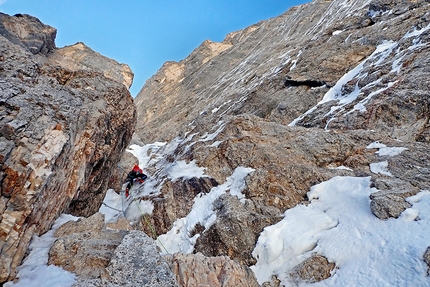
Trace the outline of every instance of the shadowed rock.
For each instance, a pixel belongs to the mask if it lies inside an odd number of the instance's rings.
[[[32,236],[42,234],[48,230],[60,213],[66,212],[88,217],[98,210],[106,192],[112,172],[129,142],[134,131],[135,109],[131,95],[124,85],[108,78],[93,70],[79,70],[73,71],[60,66],[51,64],[45,56],[50,54],[54,48],[55,29],[45,25],[35,18],[27,15],[9,16],[1,13],[0,18],[0,114],[0,183],[1,187],[0,208],[0,283],[13,279],[16,273],[16,268],[22,261]],[[7,32],[2,27],[7,28]]]

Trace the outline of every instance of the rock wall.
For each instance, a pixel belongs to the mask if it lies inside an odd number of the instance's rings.
[[[170,140],[194,127],[200,132],[205,132],[226,115],[250,113],[269,121],[287,125],[321,101],[326,93],[346,74],[361,65],[365,66],[360,75],[368,75],[349,81],[344,88],[344,94],[353,92],[356,84],[362,89],[360,99],[347,104],[353,106],[370,95],[367,111],[358,115],[359,110],[351,111],[351,107],[343,105],[337,111],[327,115],[332,103],[322,104],[308,116],[296,121],[296,125],[326,127],[340,129],[367,129],[380,130],[398,137],[427,139],[428,129],[427,121],[428,111],[426,99],[427,53],[425,45],[412,45],[413,41],[425,43],[428,33],[428,1],[368,1],[351,1],[345,6],[339,1],[315,1],[291,9],[281,16],[264,21],[244,30],[228,35],[222,44],[226,46],[219,53],[209,49],[205,42],[180,63],[167,62],[145,85],[135,99],[139,121],[136,128],[137,134],[144,143]],[[371,108],[372,104],[378,104],[384,96],[392,99],[384,106],[378,105],[378,109]],[[393,119],[393,113],[404,114],[404,119]],[[375,66],[369,63],[375,58],[381,60]],[[174,66],[177,71],[175,77],[169,76]],[[414,37],[414,31],[424,29],[418,37]],[[384,50],[383,43],[395,45]],[[417,90],[412,94],[404,94],[412,89]],[[414,106],[405,104],[409,102],[418,103]],[[380,90],[376,97],[371,93]]]
[[[132,136],[136,115],[132,97],[121,79],[113,77],[107,78],[96,69],[70,69],[50,60],[50,55],[62,52],[56,49],[54,41],[56,32],[54,28],[44,25],[37,19],[28,15],[16,15],[12,17],[4,14],[0,14],[0,181],[1,188],[0,207],[0,283],[14,278],[17,267],[25,255],[31,237],[46,232],[60,213],[66,212],[80,216],[88,216],[97,211],[103,199],[109,183],[110,176]],[[106,61],[104,57],[92,54],[93,61]],[[112,65],[112,70],[117,70],[119,75],[124,67],[118,64],[116,68]]]
[[[394,1],[388,0],[336,1],[316,1],[290,9],[284,14],[231,34],[220,44],[221,50],[211,49],[206,41],[181,62],[167,62],[145,85],[135,99],[139,119],[134,136],[144,143],[167,142],[166,146],[153,154],[148,169],[157,180],[159,193],[145,198],[154,202],[154,210],[151,220],[159,235],[171,231],[175,221],[185,217],[192,204],[184,204],[182,209],[175,207],[175,195],[202,196],[208,192],[207,185],[189,189],[190,178],[171,179],[166,176],[171,165],[180,161],[191,162],[204,169],[205,177],[192,179],[195,183],[204,180],[213,186],[222,185],[237,167],[244,166],[256,170],[245,178],[245,202],[227,193],[212,204],[218,220],[208,228],[197,224],[188,237],[198,235],[193,251],[209,256],[225,255],[246,265],[256,263],[251,253],[262,229],[280,220],[284,211],[307,201],[306,194],[311,186],[337,175],[371,176],[373,184],[379,191],[371,196],[370,210],[379,219],[397,218],[410,205],[404,198],[428,189],[430,164],[429,136],[430,104],[429,99],[430,1]],[[401,146],[405,151],[394,156],[375,154],[378,150],[367,146],[374,141],[392,147]],[[391,174],[372,171],[371,164],[377,161],[385,161]],[[314,275],[292,275],[299,284]],[[333,266],[331,261],[322,272],[325,279]],[[314,263],[304,262],[303,268]]]

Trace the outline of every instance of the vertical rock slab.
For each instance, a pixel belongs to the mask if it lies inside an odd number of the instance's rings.
[[[188,254],[176,253],[172,255],[166,255],[165,257],[176,277],[177,282],[181,286],[193,287],[204,286],[213,286],[220,287],[239,286],[258,287],[259,285],[252,270],[249,267],[242,265],[226,256],[210,257],[204,257],[201,253],[193,254]]]
[[[110,79],[95,70],[79,70],[73,71],[49,62],[43,53],[45,47],[53,47],[47,39],[36,56],[31,49],[21,43],[28,43],[21,30],[9,29],[7,33],[0,28],[0,73],[0,184],[1,188],[0,209],[0,283],[13,279],[18,265],[22,261],[31,237],[35,234],[39,235],[47,231],[61,212],[68,212],[78,216],[88,216],[97,211],[104,197],[110,176],[131,138],[134,128],[136,116],[132,98],[126,86],[115,79]],[[12,17],[2,14],[0,18],[2,27],[16,26],[27,27],[40,31],[33,17]],[[28,35],[34,34],[30,28]]]

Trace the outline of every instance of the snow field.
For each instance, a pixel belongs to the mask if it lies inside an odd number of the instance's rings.
[[[271,279],[271,275],[276,275],[287,286],[294,284],[288,276],[291,269],[315,253],[326,256],[329,261],[337,263],[331,277],[321,282],[310,284],[305,283],[299,286],[427,286],[428,282],[426,275],[427,266],[422,259],[424,253],[430,242],[430,191],[424,191],[407,200],[414,206],[402,213],[400,219],[379,220],[371,213],[369,195],[377,190],[370,187],[370,177],[363,178],[349,177],[335,177],[311,188],[308,196],[311,202],[308,206],[300,205],[285,212],[283,221],[264,229],[253,252],[253,256],[257,259],[257,264],[251,267],[255,273],[260,284]],[[418,216],[421,220],[415,221]]]

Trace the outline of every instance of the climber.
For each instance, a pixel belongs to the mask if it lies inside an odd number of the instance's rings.
[[[124,182],[125,183],[127,183],[126,190],[126,197],[130,196],[129,195],[129,192],[135,180],[138,180],[140,184],[141,183],[145,183],[144,182],[147,177],[139,167],[138,165],[135,165],[132,170],[128,173],[127,177]]]

